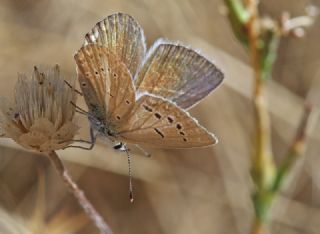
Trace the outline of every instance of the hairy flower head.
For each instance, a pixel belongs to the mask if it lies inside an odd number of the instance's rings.
[[[62,149],[68,145],[78,130],[78,126],[74,123],[73,118],[75,113],[75,109],[71,102],[75,103],[76,99],[76,94],[74,90],[66,85],[60,74],[60,70],[58,64],[51,69],[41,73],[36,66],[31,77],[24,75],[19,75],[15,88],[14,97],[14,102],[10,102],[7,98],[0,97],[0,127],[4,137],[9,137],[26,148],[42,152],[47,152],[55,150]]]

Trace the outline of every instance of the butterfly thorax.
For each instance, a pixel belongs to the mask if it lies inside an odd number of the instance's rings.
[[[94,131],[98,133],[98,134],[109,138],[113,141],[115,139],[116,135],[115,126],[110,123],[107,122],[109,121],[101,120],[100,120],[92,116],[89,116],[88,118]]]

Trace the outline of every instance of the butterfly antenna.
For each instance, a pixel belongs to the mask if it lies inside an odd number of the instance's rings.
[[[128,166],[129,182],[129,194],[130,202],[132,203],[134,201],[133,194],[133,189],[132,178],[131,163],[131,157],[129,153],[128,149],[125,145],[125,151],[127,155],[128,162]]]
[[[76,105],[74,102],[70,101],[70,104],[75,107],[77,113],[79,113],[83,115],[88,116],[94,117],[92,114]]]
[[[75,92],[81,96],[83,96],[83,94],[78,90],[73,87],[68,81],[64,80],[65,84],[70,88],[74,90]]]

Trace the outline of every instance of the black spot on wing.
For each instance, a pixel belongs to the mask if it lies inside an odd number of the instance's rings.
[[[169,123],[173,123],[173,121],[174,121],[172,117],[168,116],[167,118]]]
[[[148,107],[150,106],[144,105],[143,106],[145,109],[146,110],[150,112],[154,111],[151,109],[153,108]]]
[[[163,138],[164,138],[164,134],[159,130],[160,129],[154,128],[155,132],[161,136]]]
[[[157,119],[161,119],[162,116],[158,113],[156,113],[154,114]]]

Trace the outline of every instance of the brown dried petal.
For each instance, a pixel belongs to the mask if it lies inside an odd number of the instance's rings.
[[[49,140],[48,136],[44,134],[41,132],[36,131],[32,131],[32,132],[27,133],[20,136],[18,140],[19,143],[25,147],[29,149],[32,149],[39,150],[41,145],[48,141]]]
[[[33,149],[38,150],[42,152],[47,152],[49,151],[62,149],[66,147],[72,140],[74,135],[75,135],[79,128],[76,124],[70,121],[66,123],[57,131],[55,131],[53,123],[46,119],[43,118],[36,120],[35,124],[31,127],[28,133],[24,134],[19,137],[18,142],[24,146],[29,149]]]

